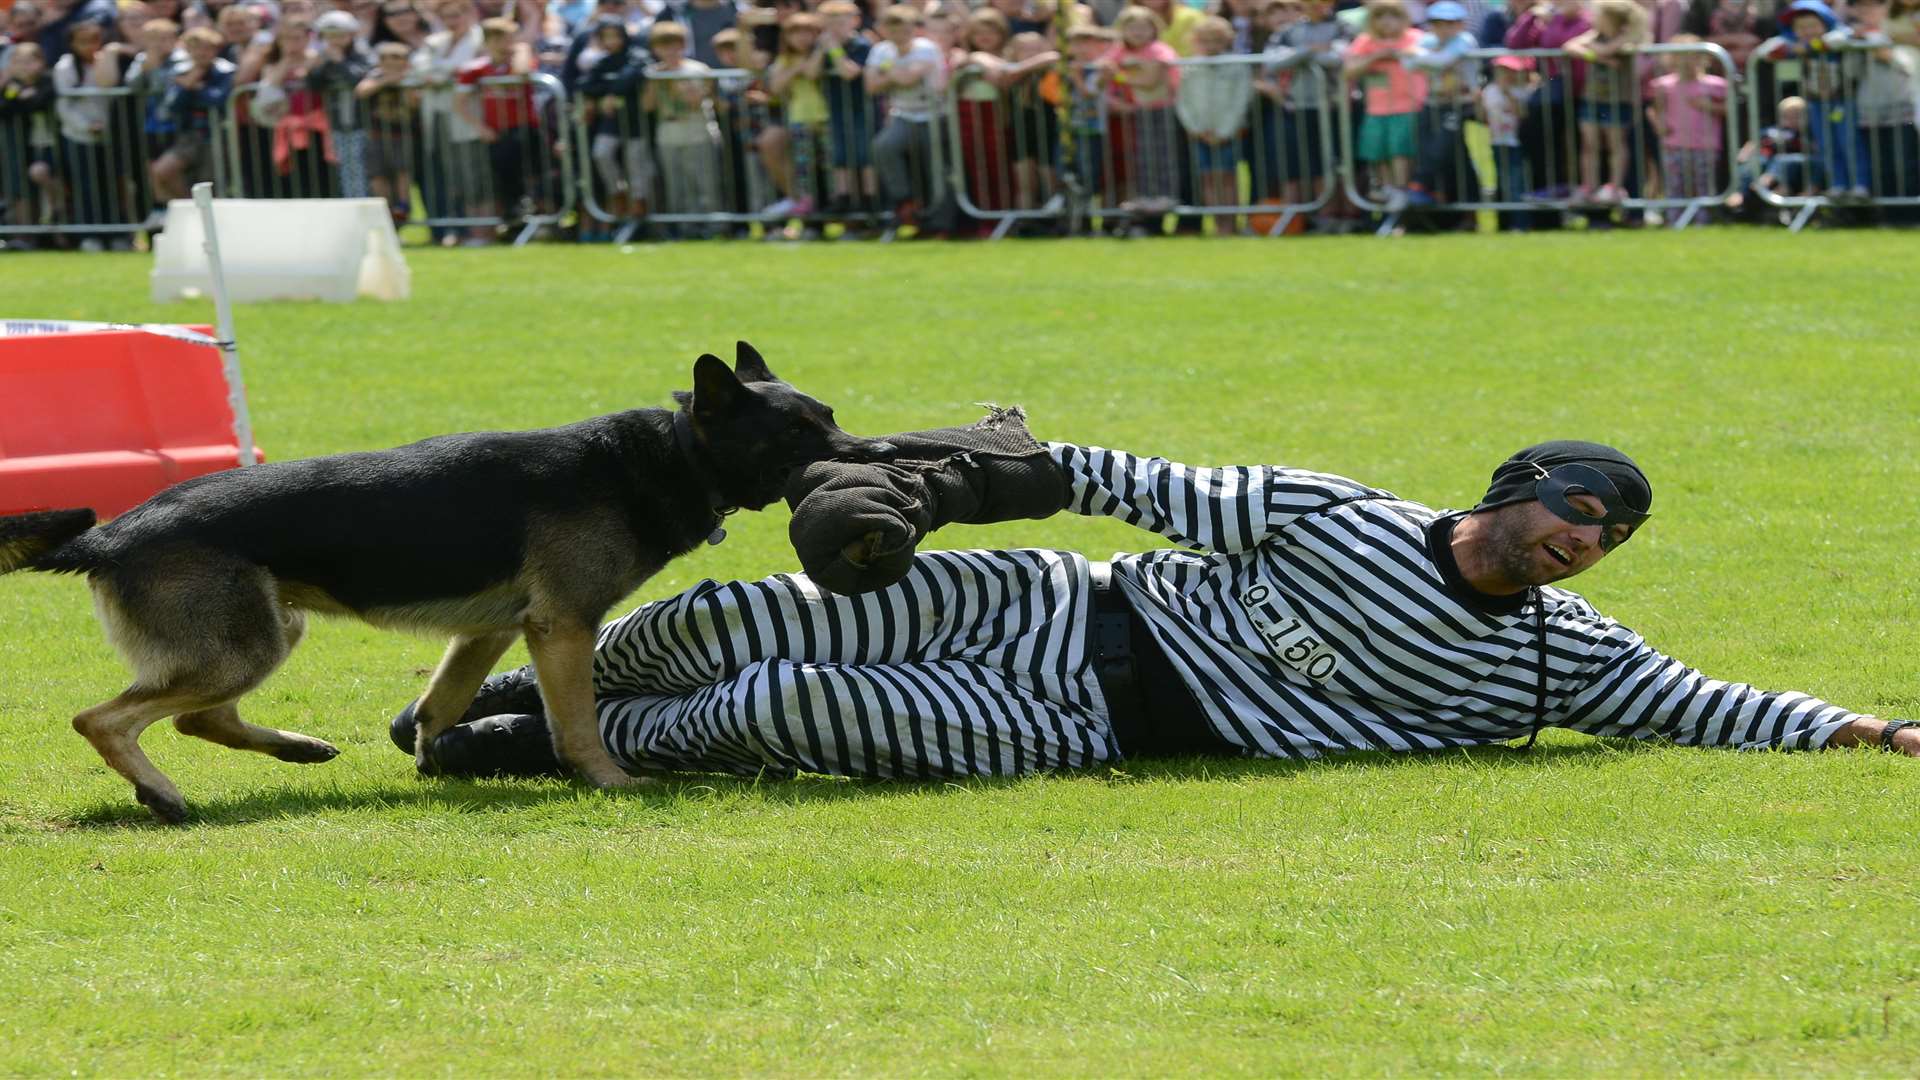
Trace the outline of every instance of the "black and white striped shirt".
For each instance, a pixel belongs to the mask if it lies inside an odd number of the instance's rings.
[[[1446,543],[1454,517],[1341,477],[1281,467],[1195,468],[1093,447],[1047,444],[1073,486],[1072,511],[1113,517],[1166,536],[1185,547],[1114,557],[1112,573],[1220,736],[1261,755],[1296,757],[1359,749],[1429,749],[1490,743],[1527,735],[1537,722],[1604,736],[1669,739],[1679,744],[1807,749],[1820,747],[1855,714],[1812,697],[1710,679],[1654,649],[1570,591],[1546,586],[1508,605],[1474,592],[1460,579]],[[1543,613],[1545,694],[1540,690]]]

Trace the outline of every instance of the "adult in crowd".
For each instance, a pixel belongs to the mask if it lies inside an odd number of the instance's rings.
[[[428,21],[417,0],[386,0],[380,6],[369,44],[375,48],[390,41],[405,45],[411,55],[424,47],[431,30]]]
[[[70,36],[76,26],[93,25],[100,28],[104,37],[114,31],[119,17],[117,5],[111,0],[38,0],[41,16],[37,39],[49,65],[55,65],[68,53]]]
[[[901,777],[1007,775],[1179,752],[1303,759],[1356,750],[1421,751],[1534,739],[1545,727],[1706,747],[1803,749],[1874,744],[1920,757],[1920,727],[1863,715],[1809,696],[1714,680],[1665,655],[1561,585],[1623,548],[1650,517],[1654,495],[1647,474],[1618,448],[1564,440],[1525,447],[1495,467],[1486,493],[1471,510],[1438,511],[1345,477],[1280,466],[1199,468],[1087,446],[1032,443],[1016,419],[1000,413],[975,429],[891,436],[922,464],[810,466],[789,489],[794,545],[810,575],[701,585],[642,607],[602,631],[594,665],[603,738],[625,768]],[[556,769],[530,668],[491,678],[463,723],[438,737],[429,759],[451,773],[543,773]],[[1180,544],[1095,565],[1071,551],[913,551],[918,539],[941,524],[1041,517],[1059,509],[1121,519]],[[414,749],[411,708],[393,722],[396,744]]]

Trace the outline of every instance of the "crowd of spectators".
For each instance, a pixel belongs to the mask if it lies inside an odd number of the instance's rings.
[[[1849,202],[1875,195],[1920,196],[1920,0],[1369,0],[1087,0],[921,0],[889,7],[857,0],[0,0],[0,203],[7,224],[100,225],[80,246],[125,245],[126,232],[110,232],[211,174],[214,127],[237,87],[248,87],[239,164],[255,194],[376,194],[405,219],[417,183],[433,217],[503,219],[538,208],[553,102],[493,78],[542,71],[557,80],[581,123],[599,217],[699,222],[725,211],[796,223],[863,217],[946,231],[968,226],[927,180],[945,94],[956,77],[954,123],[968,205],[980,210],[1039,209],[1069,185],[1131,212],[1116,219],[1137,231],[1176,204],[1303,203],[1331,190],[1328,146],[1352,147],[1366,201],[1396,211],[1481,199],[1556,201],[1603,211],[1629,198],[1698,199],[1734,188],[1725,210],[1752,211],[1756,188]],[[1722,74],[1703,52],[1647,53],[1646,44],[1717,44],[1734,65]],[[1353,131],[1337,142],[1325,130],[1339,93],[1353,93]],[[1312,226],[1338,229],[1359,211],[1333,192]],[[1466,133],[1482,124],[1494,158],[1493,176],[1478,175]],[[438,227],[440,243],[488,243],[492,227]],[[1748,131],[1733,104],[1743,92],[1761,101],[1761,129]],[[1738,86],[1755,51],[1778,61],[1758,85]],[[1566,57],[1472,56],[1500,47],[1566,50]],[[121,85],[139,92],[125,101],[74,92]],[[1503,212],[1502,227],[1531,228],[1545,216]],[[485,196],[461,195],[464,175],[486,176]],[[582,238],[607,231],[582,214]],[[1220,214],[1215,232],[1238,228],[1238,217]],[[411,147],[437,146],[430,169]]]

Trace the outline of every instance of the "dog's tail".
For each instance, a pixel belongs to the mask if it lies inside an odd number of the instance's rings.
[[[81,551],[64,551],[72,541],[86,533],[96,522],[96,516],[90,508],[37,512],[0,518],[0,575],[21,569],[33,569],[57,572],[77,572],[91,569],[94,561]]]

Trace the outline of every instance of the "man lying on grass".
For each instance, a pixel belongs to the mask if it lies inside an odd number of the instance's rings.
[[[1487,495],[1470,511],[1437,511],[1343,477],[1273,466],[1203,469],[1096,448],[1031,442],[1017,413],[1000,413],[973,428],[923,434],[920,464],[818,467],[794,481],[792,537],[809,575],[698,585],[675,597],[645,604],[601,632],[595,666],[601,733],[624,768],[908,778],[1015,774],[1157,755],[1210,754],[1303,758],[1354,750],[1428,750],[1534,739],[1542,727],[1704,746],[1796,749],[1872,745],[1920,757],[1920,726],[1861,715],[1797,692],[1769,692],[1709,678],[1662,654],[1575,594],[1556,586],[1619,550],[1650,515],[1651,483],[1627,454],[1597,443],[1559,441],[1524,448],[1495,469]],[[493,677],[464,719],[433,746],[440,771],[461,776],[557,772],[531,668]],[[942,524],[1045,516],[1060,509],[1117,517],[1182,544],[1097,564],[1069,551],[913,551],[921,536]],[[395,742],[413,752],[411,708],[394,720]]]

